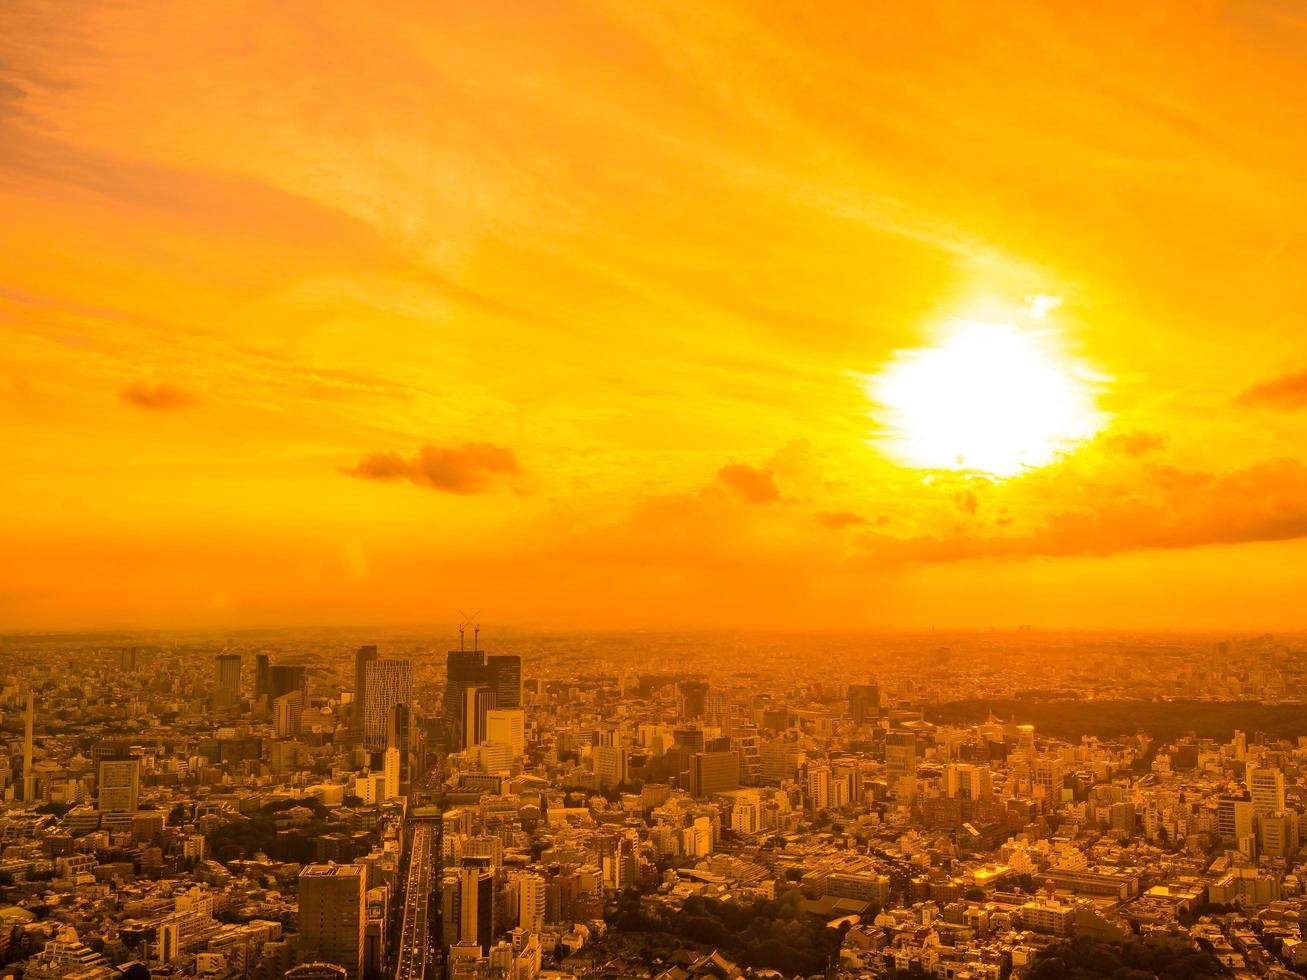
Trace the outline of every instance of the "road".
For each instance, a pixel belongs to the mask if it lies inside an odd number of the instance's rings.
[[[424,980],[429,962],[438,963],[437,951],[432,948],[430,903],[433,895],[438,856],[434,850],[438,837],[438,824],[429,820],[417,820],[414,825],[409,868],[403,893],[403,916],[395,980]]]

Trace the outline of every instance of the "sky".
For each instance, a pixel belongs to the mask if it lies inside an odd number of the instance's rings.
[[[461,608],[503,625],[814,630],[985,626],[1295,629],[1307,621],[1307,15],[1297,3],[885,3],[659,2],[97,3],[12,0],[0,7],[0,624],[3,629],[454,623]],[[1032,424],[1052,440],[1020,442]]]

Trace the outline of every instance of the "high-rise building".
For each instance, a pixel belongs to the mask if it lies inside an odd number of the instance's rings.
[[[34,742],[34,724],[35,710],[34,693],[29,691],[27,695],[26,704],[24,732],[23,767],[23,799],[25,803],[35,799]]]
[[[873,683],[850,684],[848,693],[849,711],[855,725],[859,727],[878,716],[880,709],[880,694],[878,685]]]
[[[473,748],[486,740],[486,727],[489,712],[497,707],[496,696],[493,690],[486,686],[468,687],[464,692],[465,709],[461,729],[464,739],[463,748]]]
[[[543,930],[546,912],[546,897],[547,887],[545,879],[535,874],[523,874],[518,883],[518,919],[519,927],[534,934],[540,934]]]
[[[468,688],[477,686],[483,682],[485,674],[485,653],[478,650],[460,650],[448,652],[446,670],[446,686],[444,698],[444,716],[455,736],[455,744],[461,748],[465,743],[463,729],[465,714],[465,693]]]
[[[1237,842],[1254,833],[1254,804],[1250,799],[1230,796],[1218,797],[1217,810],[1218,831],[1224,840]]]
[[[297,691],[307,695],[307,670],[304,665],[294,664],[269,665],[266,695],[271,699]]]
[[[298,881],[299,958],[302,964],[322,962],[335,964],[345,969],[350,980],[362,980],[366,915],[366,868],[362,865],[319,864],[306,866],[301,870]]]
[[[690,793],[696,798],[707,798],[717,793],[730,791],[739,788],[739,757],[733,750],[696,753],[691,760],[691,780]]]
[[[703,718],[706,712],[709,684],[705,681],[693,680],[681,681],[679,687],[681,698],[681,714],[683,719],[689,720]]]
[[[408,703],[397,703],[391,707],[388,719],[386,739],[386,751],[396,749],[398,757],[399,773],[396,795],[407,795],[411,787],[411,778],[414,729],[412,706]]]
[[[355,732],[361,733],[365,725],[367,678],[367,665],[378,660],[377,646],[372,645],[366,645],[358,648],[355,655],[355,683],[353,709],[351,715],[351,726]]]
[[[462,943],[475,944],[481,947],[483,953],[497,934],[496,924],[495,879],[493,871],[488,868],[472,866],[460,868],[458,873],[459,891],[459,938]]]
[[[256,654],[255,698],[262,698],[268,695],[270,678],[270,658],[268,654]]]
[[[1285,810],[1285,782],[1283,772],[1276,768],[1257,767],[1248,770],[1247,783],[1255,813],[1264,814]]]
[[[891,731],[886,734],[885,747],[885,760],[887,781],[896,798],[903,802],[910,802],[915,796],[915,782],[917,763],[917,753],[916,734],[910,731]]]
[[[129,647],[121,649],[121,668],[124,673],[134,673],[141,669],[143,664],[143,659],[137,647]]]
[[[412,700],[411,662],[407,660],[395,659],[383,659],[367,662],[365,670],[365,699],[364,745],[371,750],[385,749],[391,710],[397,704],[410,705]]]
[[[223,654],[215,657],[215,683],[213,699],[216,708],[225,708],[233,705],[240,699],[241,675],[241,656],[237,654]]]
[[[511,747],[514,758],[522,758],[525,748],[524,731],[524,712],[521,708],[507,709],[497,707],[486,712],[486,725],[485,742],[505,743]]]
[[[99,763],[97,783],[98,809],[103,812],[118,812],[133,813],[138,810],[139,792],[139,773],[140,759],[133,757],[102,758]]]
[[[520,708],[522,703],[522,683],[521,658],[517,655],[492,655],[487,657],[485,667],[485,681],[495,695],[497,708]]]
[[[278,738],[289,738],[300,734],[304,704],[303,694],[299,691],[292,691],[276,698],[273,703],[274,725],[275,733]]]

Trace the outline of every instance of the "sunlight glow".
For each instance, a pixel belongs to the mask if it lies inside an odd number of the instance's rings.
[[[935,346],[897,351],[882,371],[868,380],[867,393],[876,405],[875,416],[884,429],[879,445],[904,466],[977,472],[1001,477],[1048,464],[1096,434],[1107,421],[1095,402],[1105,378],[1061,351],[1055,334],[1044,327],[1019,327],[1004,323],[961,321]]]

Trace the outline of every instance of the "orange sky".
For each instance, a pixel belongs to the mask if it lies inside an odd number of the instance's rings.
[[[1011,624],[1263,628],[1303,627],[1307,570],[1307,16],[1288,3],[571,3],[16,3],[0,8],[0,502],[0,628],[450,622],[462,606],[503,624],[824,628]],[[1050,465],[1007,477],[913,469],[888,453],[866,380],[958,318],[1011,321],[1032,293],[1062,298],[1049,322],[1067,356],[1098,371],[1102,432]]]

